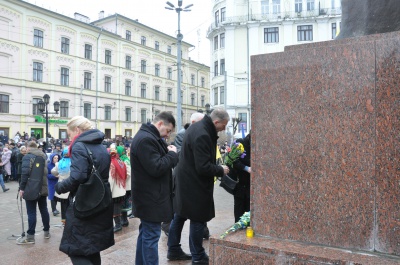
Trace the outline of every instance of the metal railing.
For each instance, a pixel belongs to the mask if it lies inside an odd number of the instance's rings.
[[[286,11],[277,13],[263,14],[254,14],[238,16],[228,17],[223,21],[217,22],[214,21],[209,27],[207,31],[207,35],[212,31],[217,28],[221,26],[232,24],[239,24],[250,21],[257,22],[270,22],[288,20],[306,19],[316,17],[324,17],[339,16],[342,12],[341,7],[337,8],[325,8],[310,10],[304,10],[300,12],[290,11]]]

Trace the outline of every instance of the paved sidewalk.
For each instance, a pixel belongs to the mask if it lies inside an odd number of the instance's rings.
[[[5,193],[0,190],[0,264],[36,265],[57,264],[67,265],[71,264],[69,258],[63,253],[58,250],[62,234],[63,228],[59,227],[61,223],[60,216],[55,217],[50,213],[50,227],[51,239],[43,239],[42,225],[39,211],[37,212],[38,218],[36,229],[36,243],[31,245],[16,245],[16,238],[22,234],[22,224],[21,217],[19,213],[20,202],[17,198],[18,184],[15,182],[10,182],[5,184],[10,190]],[[134,264],[136,243],[139,221],[136,217],[130,220],[130,225],[115,235],[116,244],[112,247],[102,252],[102,264]],[[220,182],[216,182],[214,197],[216,208],[216,217],[207,224],[212,235],[218,235],[222,233],[234,223],[233,208],[233,196],[228,193],[218,186]],[[167,255],[167,237],[162,233],[159,243],[159,260],[160,264],[191,264],[191,261],[168,261],[166,257]],[[190,253],[188,245],[189,222],[186,222],[182,235],[182,247],[185,252]],[[22,201],[24,226],[25,232],[28,228],[25,202]],[[209,241],[205,239],[203,244],[208,254]],[[59,203],[56,208],[60,210]],[[50,210],[50,204],[48,200],[48,206]]]

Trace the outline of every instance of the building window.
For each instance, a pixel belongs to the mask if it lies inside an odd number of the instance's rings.
[[[171,81],[172,77],[172,69],[173,68],[169,67],[167,69],[167,79],[170,79]]]
[[[280,13],[280,0],[272,0],[273,9],[273,13],[276,14]]]
[[[146,84],[145,83],[141,83],[141,98],[146,98]]]
[[[167,91],[167,100],[168,102],[172,102],[172,88],[168,88]]]
[[[84,55],[86,59],[90,59],[91,61],[92,57],[92,45],[86,44],[85,45],[85,53]]]
[[[295,0],[295,12],[298,13],[302,12],[302,1],[304,0]]]
[[[220,86],[220,104],[224,104],[225,102],[225,93],[223,85],[221,88]]]
[[[218,48],[218,38],[219,36],[218,35],[214,37],[214,50],[217,50]]]
[[[131,69],[131,56],[126,56],[125,65],[126,69]]]
[[[39,98],[33,98],[32,102],[33,112],[32,111],[33,115],[37,115],[42,113],[38,110],[38,102],[43,99]]]
[[[84,103],[84,117],[88,119],[91,119],[91,104],[89,103]]]
[[[40,82],[44,81],[43,80],[43,64],[38,62],[34,62],[33,65],[33,81]]]
[[[142,73],[146,73],[146,61],[145,60],[141,60],[141,71]]]
[[[313,26],[311,25],[306,25],[304,26],[298,26],[298,41],[312,41],[313,39]]]
[[[220,36],[220,48],[224,48],[225,46],[225,33],[221,33]]]
[[[105,64],[111,64],[111,51],[109,50],[105,50]]]
[[[159,42],[157,41],[155,41],[155,49],[158,50],[159,50]]]
[[[87,89],[91,89],[91,73],[87,72],[85,72],[84,75],[84,88]]]
[[[170,54],[171,54],[172,50],[171,46],[169,44],[167,47],[167,53]]]
[[[9,97],[8,95],[0,94],[0,113],[9,113]]]
[[[218,26],[219,20],[219,13],[218,9],[215,13],[215,26]]]
[[[131,31],[127,30],[126,31],[126,40],[131,40]]]
[[[204,107],[205,105],[205,96],[203,95],[201,95],[201,107]]]
[[[147,110],[145,109],[141,109],[141,123],[146,123],[147,121],[147,117],[146,113],[147,115]]]
[[[67,68],[62,67],[61,70],[61,80],[60,85],[65,86],[69,86],[69,69]]]
[[[240,123],[244,123],[247,124],[247,113],[238,113],[238,117],[240,121],[241,119]],[[241,126],[238,126],[238,131],[240,132],[242,131],[241,128],[242,130]]]
[[[154,99],[156,100],[160,100],[160,87],[159,86],[155,86],[155,90]]]
[[[69,50],[70,40],[68,38],[62,37],[61,40],[61,52],[67,54],[69,54]]]
[[[203,77],[201,77],[201,87],[203,87],[204,89],[205,85],[205,78]]]
[[[130,122],[131,120],[131,111],[132,113],[131,108],[125,108],[125,121]]]
[[[279,28],[277,27],[272,27],[270,28],[264,28],[264,43],[278,43],[279,41]]]
[[[332,33],[332,39],[335,39],[336,37],[337,32],[337,28],[336,23],[332,23],[332,27],[331,25],[332,29],[331,27]]]
[[[141,36],[141,43],[142,45],[146,45],[146,37],[145,36]]]
[[[216,87],[212,90],[215,90],[213,91],[214,93],[214,105],[218,105],[218,87]]]
[[[225,8],[221,8],[221,22],[222,22],[226,20],[226,8],[224,7]]]
[[[335,7],[335,0],[331,0],[331,8],[334,9]]]
[[[111,93],[111,77],[109,76],[105,76],[104,83],[104,92],[109,93]]]
[[[307,11],[311,11],[314,10],[314,4],[315,0],[307,0]]]
[[[268,15],[269,13],[269,0],[263,0],[265,1],[261,1],[261,13],[264,15]]]
[[[155,64],[155,76],[160,76],[160,65],[159,64]]]
[[[220,74],[223,75],[225,74],[225,59],[221,59],[220,62]]]
[[[154,115],[156,116],[160,114],[160,110],[155,110]]]
[[[104,117],[105,115],[105,120],[111,120],[111,106],[105,106],[105,110]]]
[[[218,61],[215,61],[214,64],[214,76],[218,76]]]
[[[191,74],[191,85],[195,85],[195,75],[193,74]]]
[[[125,95],[130,96],[131,96],[131,82],[130,80],[126,80],[125,83]]]
[[[195,94],[193,93],[191,93],[191,105],[194,106],[195,104]]]
[[[68,101],[60,101],[60,117],[68,117],[68,111],[69,107],[68,105]]]
[[[34,29],[34,45],[35,47],[39,47],[43,48],[43,31],[36,29]]]

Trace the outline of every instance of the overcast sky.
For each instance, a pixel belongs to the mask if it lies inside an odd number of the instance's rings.
[[[103,10],[105,16],[117,13],[132,19],[138,19],[140,23],[165,33],[172,36],[176,36],[178,25],[178,14],[174,11],[165,9],[166,4],[166,0],[25,0],[25,1],[73,18],[75,12],[79,13],[88,17],[93,21],[97,20],[99,16],[99,12]],[[207,29],[211,22],[211,4],[213,0],[183,0],[183,7],[193,3],[194,6],[190,8],[192,12],[181,12],[181,33],[184,35],[183,40],[197,47],[189,55],[194,60],[204,64],[209,65],[209,42],[206,36]],[[177,6],[179,0],[169,0],[173,4]],[[200,30],[200,42],[199,44],[198,30]]]

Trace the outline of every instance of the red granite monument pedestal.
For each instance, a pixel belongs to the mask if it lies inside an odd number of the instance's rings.
[[[251,57],[252,93],[252,184],[251,221],[256,237],[248,240],[243,231],[222,239],[211,238],[210,255],[212,264],[400,264],[400,31],[347,39],[287,47],[283,53],[258,55]]]

